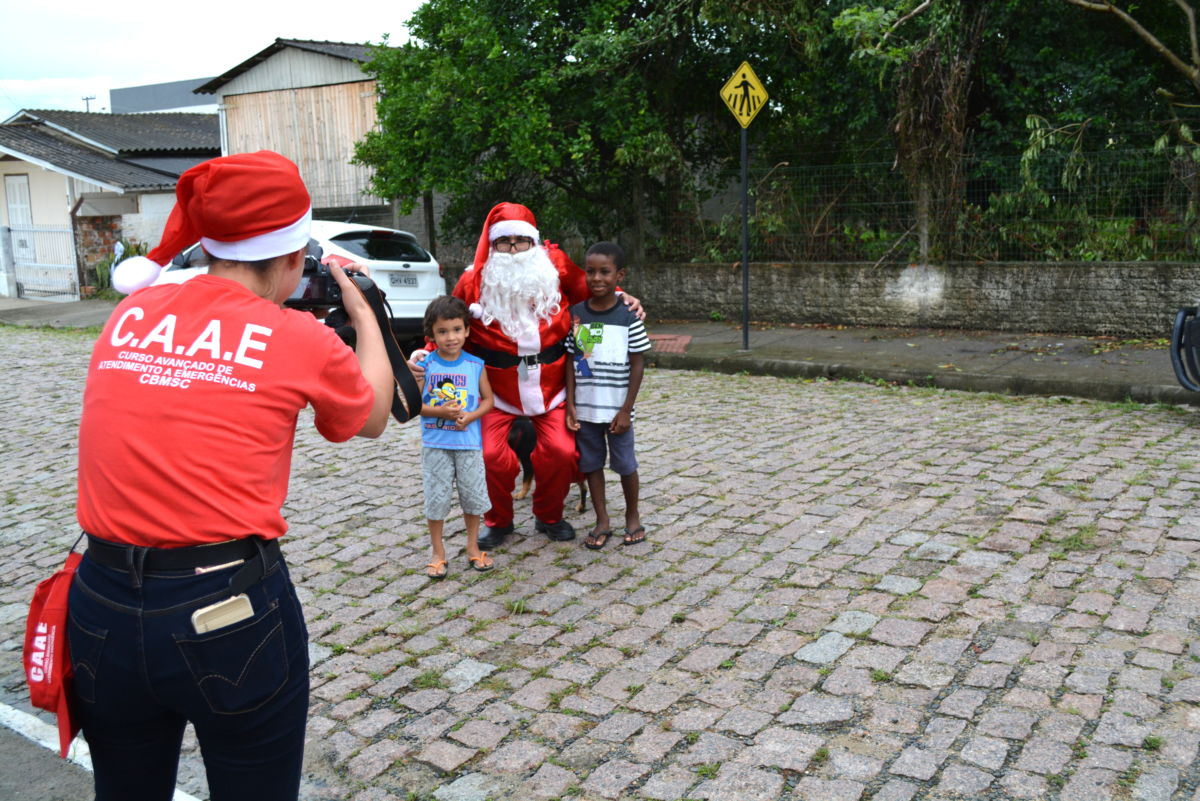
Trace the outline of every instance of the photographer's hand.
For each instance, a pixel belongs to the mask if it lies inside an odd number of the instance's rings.
[[[417,349],[412,352],[408,361],[406,362],[416,382],[419,386],[423,386],[425,372],[423,364],[425,358],[429,355],[429,351],[421,349]]]
[[[357,341],[355,350],[363,375],[374,390],[374,402],[369,415],[358,435],[371,438],[378,437],[386,427],[395,390],[395,382],[379,326],[371,309],[361,290],[340,266],[332,265],[330,271],[342,292],[343,306],[356,333]],[[350,265],[351,268],[365,273],[362,265]]]

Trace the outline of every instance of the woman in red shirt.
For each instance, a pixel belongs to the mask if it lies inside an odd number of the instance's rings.
[[[171,799],[185,723],[193,723],[205,763],[212,801],[294,799],[298,796],[308,702],[307,630],[277,542],[287,529],[280,510],[286,497],[294,432],[300,410],[311,404],[319,432],[332,442],[380,435],[386,424],[394,384],[381,335],[366,301],[339,267],[332,270],[357,333],[357,354],[310,314],[281,306],[301,281],[312,205],[296,166],[278,154],[264,151],[206,161],[183,174],[162,242],[147,258],[121,263],[113,284],[130,294],[114,311],[94,347],[85,390],[79,445],[78,518],[89,544],[71,590],[69,633],[74,679],[72,705],[92,754],[97,799]],[[169,259],[198,240],[211,257],[208,274],[181,284],[148,286]]]

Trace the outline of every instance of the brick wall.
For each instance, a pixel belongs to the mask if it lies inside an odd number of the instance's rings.
[[[121,216],[81,216],[74,219],[77,254],[81,262],[83,285],[95,285],[95,268],[96,264],[112,255],[114,246],[121,238]]]
[[[750,271],[750,317],[758,321],[1047,332],[1158,338],[1168,335],[1177,309],[1200,299],[1200,265],[1176,263],[968,264],[929,266],[752,263]],[[740,268],[725,264],[684,263],[632,266],[623,285],[643,300],[651,316],[660,319],[708,319],[715,312],[730,320],[742,319],[742,277]]]

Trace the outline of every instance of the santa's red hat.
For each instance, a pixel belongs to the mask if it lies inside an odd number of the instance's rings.
[[[119,264],[113,274],[112,284],[119,292],[128,293],[150,285],[174,256],[198,241],[214,258],[238,261],[258,261],[296,251],[308,243],[311,219],[311,200],[295,164],[277,153],[265,150],[213,159],[194,166],[181,175],[176,187],[177,202],[168,219],[159,244],[144,257],[134,257]]]
[[[498,238],[508,236],[522,236],[532,238],[535,244],[540,244],[540,239],[534,215],[527,207],[516,203],[502,202],[493,207],[485,220],[475,255],[474,264],[475,269],[481,269],[486,262],[489,255],[491,242]]]

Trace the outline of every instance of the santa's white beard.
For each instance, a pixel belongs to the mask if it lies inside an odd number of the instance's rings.
[[[527,251],[518,253],[504,253],[493,251],[483,269],[480,297],[484,325],[496,321],[506,335],[515,340],[535,334],[541,322],[549,320],[560,311],[560,285],[558,273],[544,248],[536,246]]]

